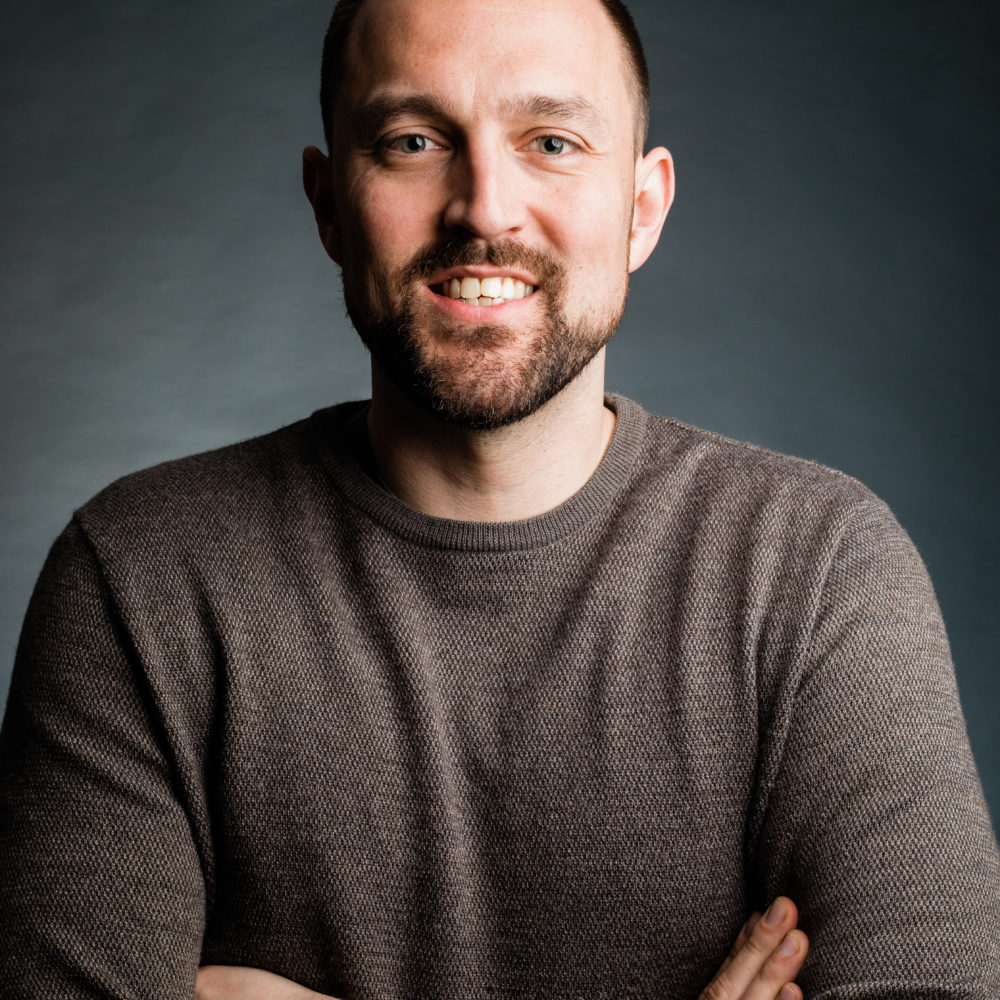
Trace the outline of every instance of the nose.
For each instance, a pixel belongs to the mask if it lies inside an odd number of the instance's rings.
[[[500,149],[483,145],[477,147],[470,144],[461,155],[456,157],[448,174],[449,189],[443,216],[444,226],[450,230],[460,229],[477,238],[491,240],[515,233],[523,227],[525,204],[524,178],[518,176],[518,168],[510,154]]]

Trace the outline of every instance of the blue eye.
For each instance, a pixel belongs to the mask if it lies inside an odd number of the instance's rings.
[[[414,154],[424,152],[432,148],[436,148],[436,144],[426,136],[418,134],[411,134],[396,138],[389,143],[389,148],[394,149],[407,154]]]
[[[537,141],[539,150],[546,155],[557,156],[570,152],[574,148],[574,144],[569,141],[558,136],[542,136]]]

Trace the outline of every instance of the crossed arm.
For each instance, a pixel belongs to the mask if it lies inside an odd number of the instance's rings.
[[[806,935],[795,927],[798,915],[794,902],[779,896],[763,916],[755,912],[743,927],[730,953],[711,982],[702,993],[699,1000],[803,1000],[802,990],[792,982],[804,962],[809,945]],[[268,971],[244,967],[215,965],[202,967],[197,976],[195,1000],[335,1000]]]
[[[63,599],[67,591],[100,608],[108,592],[95,576],[92,557],[68,536],[55,553],[65,561],[59,573],[43,579],[26,628],[8,714],[0,740],[0,923],[9,948],[0,949],[0,977],[13,998],[55,994],[100,997],[149,995],[189,997],[203,938],[206,905],[203,863],[190,832],[199,810],[180,806],[177,784],[153,721],[152,705],[144,698],[110,610],[79,629],[66,620],[77,603]],[[763,920],[747,926],[705,996],[707,1000],[774,1000],[797,974],[808,945],[801,931],[789,935],[797,949],[788,957],[774,952],[795,925],[798,914],[791,907],[774,926]],[[267,972],[214,966],[198,973],[198,1000],[309,1000],[322,996]],[[780,1000],[801,1000],[801,991],[792,986]],[[74,651],[68,668],[66,649]]]
[[[844,550],[829,579],[862,609],[852,616],[821,614],[811,649],[813,660],[796,693],[789,752],[775,762],[769,808],[762,816],[754,861],[758,896],[789,892],[801,903],[813,938],[812,960],[800,973],[807,943],[798,930],[790,935],[801,946],[791,957],[776,954],[797,916],[772,931],[763,920],[745,929],[702,1000],[802,1000],[796,977],[815,1000],[936,995],[983,999],[999,995],[996,935],[1000,862],[966,738],[938,617],[915,605],[906,579],[915,579],[925,604],[933,600],[924,575],[910,560],[903,538],[881,546],[864,537]],[[78,533],[69,533],[57,545],[26,622],[7,718],[0,736],[0,924],[7,947],[0,950],[0,980],[11,997],[50,995],[190,997],[205,934],[208,849],[198,854],[193,831],[209,842],[210,826],[197,787],[200,771],[181,738],[170,742],[152,690],[142,684],[103,579]],[[199,973],[197,1000],[316,1000],[319,995],[260,971],[215,967]],[[886,591],[888,608],[862,633],[854,626],[872,600],[854,584],[859,579]],[[203,731],[185,716],[171,716],[171,736]],[[878,574],[867,564],[884,550],[893,558]],[[921,622],[916,641],[903,625]],[[828,774],[840,778],[831,795]]]

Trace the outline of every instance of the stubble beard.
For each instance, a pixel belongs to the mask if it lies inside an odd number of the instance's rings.
[[[454,240],[419,253],[410,263],[389,277],[372,276],[371,301],[400,304],[381,310],[361,305],[345,295],[349,315],[367,349],[383,372],[413,403],[446,422],[469,429],[490,430],[516,423],[538,410],[576,378],[615,334],[625,302],[612,303],[604,314],[571,324],[565,317],[564,302],[566,283],[564,268],[549,255],[510,239],[487,244],[472,240]],[[535,332],[526,340],[523,329],[488,325],[477,326],[438,323],[437,338],[462,345],[462,350],[436,354],[419,329],[411,292],[435,273],[448,268],[487,264],[498,268],[525,269],[536,277],[545,312]],[[510,349],[517,339],[523,343],[517,350]]]

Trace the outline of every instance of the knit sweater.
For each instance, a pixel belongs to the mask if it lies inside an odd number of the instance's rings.
[[[347,433],[359,404],[344,404],[261,438],[125,477],[82,507],[53,547],[26,615],[2,737],[0,801],[0,990],[6,998],[191,998],[199,963],[261,966],[336,998],[695,998],[721,963],[747,914],[782,892],[796,900],[813,949],[799,980],[809,998],[1000,997],[1000,859],[964,727],[944,630],[925,567],[886,506],[850,477],[648,414],[632,401],[612,396],[618,426],[602,463],[585,487],[554,510],[522,522],[476,523],[436,519],[409,508],[365,474]]]

